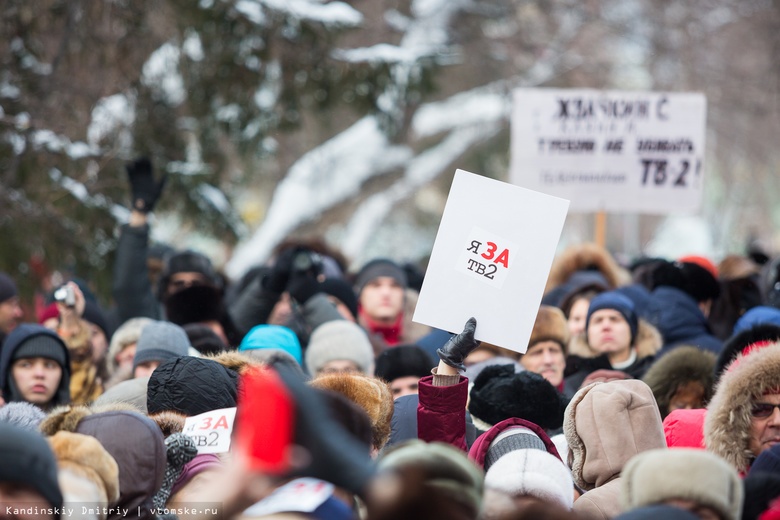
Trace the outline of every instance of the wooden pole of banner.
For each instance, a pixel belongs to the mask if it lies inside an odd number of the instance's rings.
[[[602,247],[606,247],[606,221],[607,223],[606,212],[603,210],[601,210],[596,213],[595,218],[595,231],[594,235],[596,244]]]

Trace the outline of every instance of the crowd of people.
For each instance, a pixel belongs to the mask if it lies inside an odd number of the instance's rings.
[[[163,192],[164,180],[156,180],[148,159],[127,165],[132,198],[131,220],[120,229],[110,305],[101,305],[85,279],[74,277],[46,294],[31,316],[21,310],[17,273],[0,273],[0,518],[79,518],[101,520],[129,518],[498,519],[775,519],[780,517],[780,265],[757,250],[716,260],[698,256],[638,259],[620,264],[606,248],[588,243],[570,246],[555,258],[525,353],[478,342],[479,320],[467,319],[461,331],[442,331],[411,321],[425,271],[418,266],[378,257],[355,270],[337,248],[320,240],[288,240],[279,245],[270,261],[249,271],[241,280],[229,281],[203,253],[150,243],[148,215]],[[186,424],[203,413],[236,410],[227,447],[206,450]]]

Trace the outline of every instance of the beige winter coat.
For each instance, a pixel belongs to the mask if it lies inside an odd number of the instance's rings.
[[[573,509],[585,519],[610,519],[621,513],[619,477],[623,467],[631,457],[646,450],[665,448],[666,444],[660,413],[650,388],[641,380],[619,380],[605,383],[594,383],[579,390],[572,399],[565,412],[564,432],[569,448],[569,461],[574,481],[585,493],[575,501]]]

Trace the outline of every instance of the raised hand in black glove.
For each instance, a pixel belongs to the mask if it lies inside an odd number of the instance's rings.
[[[472,317],[467,320],[462,332],[459,334],[450,338],[445,345],[437,350],[437,354],[443,362],[452,367],[462,371],[466,368],[463,362],[468,355],[480,345],[480,342],[475,340],[474,337],[476,326],[476,319]]]
[[[167,175],[163,175],[159,181],[155,181],[153,174],[151,163],[148,158],[140,158],[126,165],[132,196],[132,208],[143,213],[148,213],[152,211],[161,194],[167,179]]]

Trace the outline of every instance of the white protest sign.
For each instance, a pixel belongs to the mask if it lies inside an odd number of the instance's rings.
[[[182,432],[193,440],[200,454],[207,453],[224,453],[229,451],[236,412],[236,407],[213,410],[199,415],[186,418]]]
[[[452,332],[460,332],[469,317],[477,318],[476,339],[519,352],[525,352],[530,336],[568,209],[568,201],[467,172],[458,169],[452,184],[414,314],[414,321]]]
[[[702,94],[548,89],[517,89],[514,93],[511,127],[511,150],[510,181],[514,184],[571,200],[571,211],[597,211],[666,214],[697,212],[701,204],[706,123],[706,99]]]
[[[287,512],[312,513],[332,496],[335,488],[333,484],[313,478],[299,478],[277,488],[267,497],[244,511],[244,517],[255,517]]]

